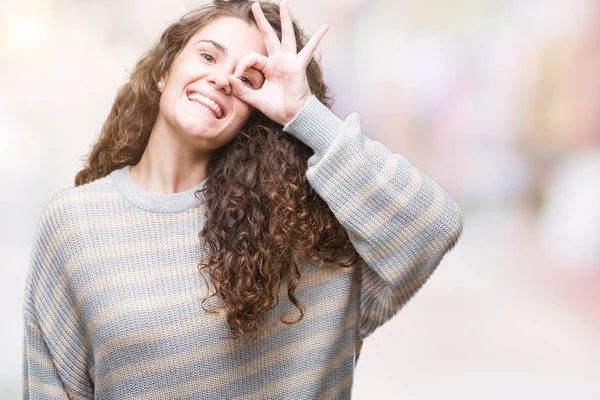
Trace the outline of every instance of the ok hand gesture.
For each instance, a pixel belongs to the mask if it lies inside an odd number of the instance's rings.
[[[234,75],[229,75],[229,80],[233,90],[233,94],[260,111],[266,116],[279,124],[284,125],[291,120],[311,96],[306,73],[306,68],[322,38],[329,28],[326,24],[321,26],[309,40],[301,51],[297,53],[296,41],[291,18],[289,13],[288,0],[280,0],[280,13],[282,32],[282,39],[280,43],[276,33],[265,17],[260,6],[257,2],[252,5],[253,14],[264,39],[268,57],[257,53],[251,53],[239,60]],[[239,78],[248,67],[253,67],[261,71],[266,79],[260,89],[254,90],[242,83]]]

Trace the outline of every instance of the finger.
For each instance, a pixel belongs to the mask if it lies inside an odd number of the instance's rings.
[[[253,107],[258,109],[260,105],[260,95],[258,90],[253,90],[240,81],[240,80],[233,75],[227,75],[232,88],[232,92],[235,96],[239,98]]]
[[[317,47],[325,33],[328,31],[329,27],[327,24],[323,24],[317,31],[309,40],[298,54],[298,55],[302,61],[304,67],[306,67],[310,61]]]
[[[278,36],[269,23],[263,13],[259,3],[256,2],[252,4],[252,11],[260,31],[263,35],[268,54],[270,55],[279,49],[281,44],[280,44]]]
[[[239,78],[248,67],[253,67],[261,71],[265,68],[267,63],[269,59],[264,55],[252,52],[245,56],[240,59],[237,64],[235,70],[234,75]]]
[[[289,10],[289,0],[281,0],[279,5],[281,22],[282,34],[282,38],[281,45],[282,49],[294,51],[294,55],[297,51],[296,40],[294,32],[293,25],[291,17]]]

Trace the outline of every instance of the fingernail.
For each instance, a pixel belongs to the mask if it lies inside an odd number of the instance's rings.
[[[239,71],[236,69],[234,72],[234,76],[237,77],[239,76]]]

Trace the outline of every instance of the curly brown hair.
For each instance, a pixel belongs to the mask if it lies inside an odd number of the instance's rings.
[[[207,271],[214,289],[201,303],[217,295],[221,301],[211,312],[226,309],[225,321],[234,339],[241,336],[247,341],[256,339],[266,331],[265,312],[277,306],[281,282],[289,275],[287,296],[300,313],[297,319],[289,322],[280,317],[285,324],[295,324],[304,317],[304,308],[294,295],[300,280],[300,273],[294,258],[318,261],[317,269],[327,262],[346,268],[354,265],[360,257],[351,243],[346,232],[327,205],[312,188],[306,178],[307,161],[314,153],[312,149],[291,135],[283,132],[283,127],[256,111],[233,140],[213,152],[206,168],[206,182],[202,191],[206,210],[204,227],[199,235],[207,255],[198,265],[200,273]],[[92,147],[82,170],[74,177],[76,186],[104,177],[116,169],[139,162],[146,147],[158,113],[160,93],[155,89],[158,80],[168,72],[176,56],[194,33],[218,17],[235,17],[257,27],[251,9],[252,0],[215,1],[186,14],[166,29],[156,44],[137,61],[128,81],[120,88],[97,141]],[[310,91],[329,108],[331,103],[320,66],[313,57],[306,70]],[[264,15],[282,40],[278,5],[261,1]],[[293,20],[298,50],[306,44],[307,37]]]

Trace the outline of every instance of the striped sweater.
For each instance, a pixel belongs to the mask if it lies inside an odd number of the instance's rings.
[[[297,310],[282,291],[278,305],[268,312],[267,320],[277,323],[261,341],[244,345],[242,341],[230,341],[223,314],[206,313],[200,305],[208,291],[197,266],[204,253],[198,234],[204,224],[205,206],[194,194],[206,181],[187,191],[173,194],[149,193],[134,185],[127,166],[83,186],[66,188],[54,195],[43,211],[35,234],[25,289],[24,322],[23,398],[31,399],[350,399],[354,372],[363,340],[396,314],[420,288],[461,235],[463,223],[460,207],[440,186],[402,157],[361,133],[361,115],[353,112],[343,121],[313,96],[284,129],[314,149],[307,166],[306,178],[342,224],[362,259],[349,269],[326,265],[319,269],[313,261],[299,261],[300,282],[295,295],[305,308],[305,317],[293,326],[278,321],[282,315],[297,316]]]

